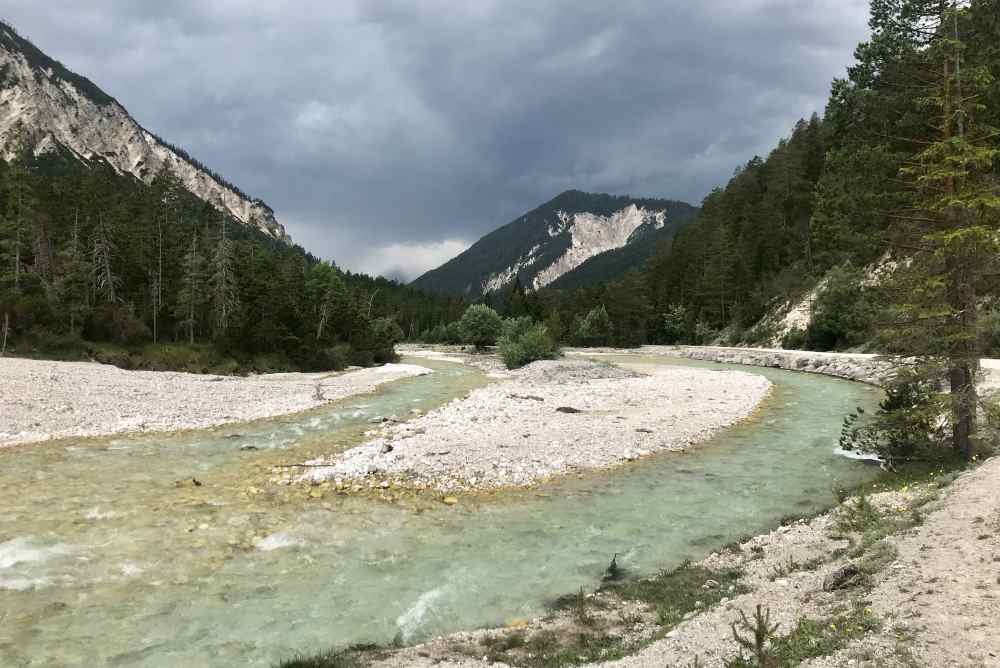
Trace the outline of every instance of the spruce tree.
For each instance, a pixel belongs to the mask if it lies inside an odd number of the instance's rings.
[[[239,297],[234,258],[234,249],[232,241],[228,238],[226,220],[222,218],[220,238],[216,246],[212,261],[212,273],[210,279],[211,299],[216,339],[222,337],[228,329],[235,314],[239,307]]]
[[[996,269],[1000,204],[994,166],[1000,155],[997,130],[984,121],[981,98],[993,82],[988,69],[965,61],[966,44],[961,34],[966,15],[956,2],[920,2],[905,3],[897,10],[877,16],[886,27],[875,38],[885,38],[903,53],[898,64],[910,77],[897,77],[896,83],[909,81],[916,109],[931,133],[915,143],[919,147],[900,171],[911,193],[911,205],[897,213],[896,243],[908,252],[909,264],[900,271],[892,305],[895,316],[884,337],[900,354],[922,357],[931,368],[942,364],[947,370],[951,401],[951,439],[954,449],[970,458],[977,406],[976,376],[981,354],[978,332],[978,293]]]
[[[195,329],[199,321],[200,313],[205,301],[205,273],[204,260],[198,248],[198,236],[196,232],[192,237],[191,243],[181,262],[182,270],[181,287],[176,300],[175,314],[179,319],[179,324],[186,330],[188,341],[192,345],[195,341]]]
[[[103,214],[99,214],[97,224],[94,230],[92,253],[93,283],[95,296],[100,300],[110,304],[118,302],[118,290],[121,280],[113,270],[113,261],[116,249],[112,237],[112,232]]]
[[[77,335],[79,327],[89,313],[89,288],[93,270],[85,255],[80,237],[78,211],[74,215],[74,223],[70,241],[58,255],[58,276],[55,283],[56,298],[60,309],[67,317],[69,332]]]

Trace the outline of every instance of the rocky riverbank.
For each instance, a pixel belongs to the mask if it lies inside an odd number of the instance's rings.
[[[775,349],[708,346],[643,346],[639,348],[626,350],[601,348],[568,350],[570,354],[589,356],[612,355],[657,355],[679,357],[703,361],[773,368],[821,374],[874,385],[881,385],[892,371],[892,363],[874,354],[808,351]]]
[[[993,493],[1000,478],[1000,458],[959,475],[945,473],[890,491],[850,498],[826,514],[788,523],[767,534],[741,540],[696,562],[642,581],[607,579],[593,588],[556,602],[548,615],[531,619],[511,619],[502,627],[454,634],[402,649],[367,651],[353,657],[371,668],[582,665],[615,668],[657,668],[663,666],[720,668],[741,653],[731,630],[746,615],[751,621],[758,604],[774,626],[768,648],[777,665],[801,665],[813,668],[850,668],[1000,665],[1000,599],[996,596],[997,562],[1000,557],[1000,496]],[[620,560],[616,566],[627,571],[628,563]]]
[[[86,437],[139,432],[161,432],[201,428],[272,417],[306,410],[352,395],[374,391],[382,383],[432,372],[425,367],[407,364],[394,364],[340,373],[287,373],[242,377],[205,375],[169,372],[131,371],[96,363],[44,361],[16,358],[0,358],[0,447],[71,437]]]
[[[448,492],[525,486],[567,472],[608,467],[661,451],[681,451],[750,415],[767,394],[771,383],[762,377],[748,373],[672,367],[644,367],[643,372],[584,360],[537,362],[507,375],[505,380],[478,390],[431,413],[400,424],[386,423],[369,433],[369,441],[335,457],[307,462],[308,471],[297,479],[313,483],[330,482],[340,487],[387,487]]]

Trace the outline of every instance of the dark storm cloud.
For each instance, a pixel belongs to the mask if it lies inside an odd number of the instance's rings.
[[[831,77],[841,75],[865,29],[866,0],[733,0],[725,2],[626,0],[619,2],[451,0],[238,1],[12,0],[6,16],[41,47],[116,96],[142,124],[189,151],[252,194],[266,198],[299,243],[350,268],[411,276],[446,259],[482,234],[568,188],[668,197],[696,202],[756,153],[765,153],[800,117],[822,110]]]

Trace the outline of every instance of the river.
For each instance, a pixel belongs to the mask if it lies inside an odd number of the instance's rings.
[[[644,574],[702,556],[739,536],[767,531],[787,515],[808,513],[834,504],[834,488],[856,484],[874,473],[869,466],[833,454],[842,419],[855,406],[873,407],[880,393],[869,386],[802,373],[740,367],[771,378],[775,390],[753,417],[685,454],[664,454],[599,474],[566,477],[531,490],[448,505],[405,500],[395,503],[352,497],[308,498],[303,490],[268,491],[270,467],[357,444],[372,417],[430,409],[489,382],[474,368],[439,361],[407,360],[434,368],[436,373],[383,386],[376,394],[355,397],[308,413],[241,426],[168,435],[66,441],[0,449],[0,666],[268,666],[291,655],[361,642],[406,641],[536,615],[553,597],[596,584],[613,553],[631,573]],[[681,359],[627,357],[622,362],[725,368]]]

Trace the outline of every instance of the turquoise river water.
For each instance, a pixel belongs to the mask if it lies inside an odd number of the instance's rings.
[[[842,418],[852,407],[874,405],[878,391],[860,384],[782,370],[742,368],[771,378],[775,391],[754,417],[684,454],[664,454],[599,474],[567,477],[532,490],[446,505],[405,499],[390,502],[353,497],[308,498],[304,489],[274,491],[266,483],[272,465],[357,444],[372,415],[406,414],[411,408],[430,409],[487,382],[479,371],[456,364],[412,360],[434,368],[437,373],[384,386],[379,392],[286,418],[183,434],[65,441],[0,450],[0,666],[269,666],[294,654],[361,642],[416,641],[430,635],[494,624],[539,613],[554,597],[596,584],[613,553],[632,573],[643,574],[702,556],[737,537],[770,529],[784,516],[809,512],[833,504],[833,487],[856,483],[873,474],[869,466],[833,454]],[[630,356],[629,363],[682,364],[717,369],[723,366]]]

